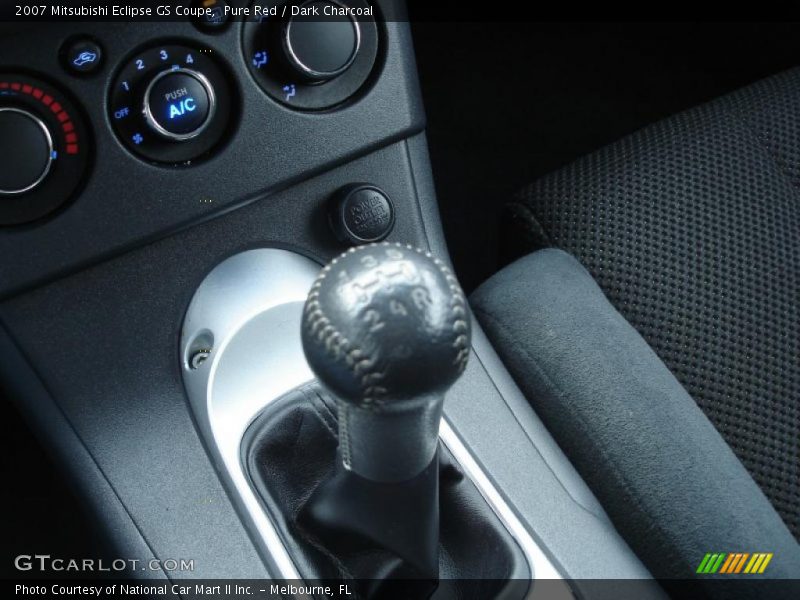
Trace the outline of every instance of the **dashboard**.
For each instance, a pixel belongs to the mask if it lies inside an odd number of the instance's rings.
[[[0,41],[0,141],[0,153],[10,166],[0,184],[0,249],[2,272],[0,295],[6,296],[238,206],[261,199],[306,178],[424,129],[423,118],[412,55],[402,50],[410,44],[406,24],[373,16],[345,14],[325,23],[326,35],[318,35],[319,17],[224,19],[194,19],[136,22],[24,23],[5,33]],[[309,7],[321,9],[339,2],[306,2]],[[377,6],[375,12],[392,13],[398,8]],[[264,3],[265,12],[275,11],[276,3]]]

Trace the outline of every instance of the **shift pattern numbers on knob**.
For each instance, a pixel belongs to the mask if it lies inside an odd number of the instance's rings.
[[[313,286],[306,305],[304,345],[317,375],[342,398],[363,407],[376,406],[421,395],[443,391],[464,371],[469,354],[470,330],[466,301],[455,277],[443,262],[412,246],[384,243],[351,249],[325,267]]]

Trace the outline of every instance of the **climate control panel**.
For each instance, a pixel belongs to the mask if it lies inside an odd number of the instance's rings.
[[[154,162],[174,164],[185,164],[203,157],[222,141],[228,128],[231,115],[232,93],[230,84],[209,50],[174,44],[149,48],[135,55],[124,65],[113,82],[109,103],[109,118],[121,142],[136,155]]]
[[[243,22],[235,29],[223,20],[214,27],[203,21],[191,37],[113,39],[115,35],[91,31],[71,34],[53,42],[48,63],[16,57],[5,75],[0,69],[0,226],[29,224],[50,215],[73,199],[82,183],[88,183],[88,168],[94,157],[94,134],[104,143],[115,140],[134,158],[158,165],[189,166],[222,152],[225,142],[233,136],[239,121],[249,121],[247,136],[261,136],[260,148],[273,146],[253,120],[253,83],[281,106],[261,95],[264,105],[255,108],[286,119],[285,130],[295,137],[307,134],[307,128],[297,128],[304,118],[284,110],[325,111],[335,120],[334,110],[366,97],[366,89],[379,81],[373,74],[384,65],[379,56],[385,39],[377,4],[366,0],[251,0]],[[62,84],[73,89],[64,91],[35,72],[47,72],[56,56]],[[243,98],[252,98],[248,115],[243,112]],[[105,157],[96,157],[100,173],[105,169]],[[127,48],[140,48],[116,62]],[[200,40],[213,41],[219,55]],[[81,108],[71,94],[88,102]]]

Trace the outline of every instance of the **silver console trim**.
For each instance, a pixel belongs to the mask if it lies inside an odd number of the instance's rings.
[[[187,310],[180,342],[181,369],[190,404],[211,456],[240,514],[257,531],[275,575],[288,579],[301,579],[293,562],[245,475],[240,455],[242,438],[247,428],[266,406],[297,387],[313,380],[313,375],[305,361],[299,336],[303,302],[321,266],[296,253],[278,249],[258,249],[244,252],[228,258],[211,271],[199,286]],[[523,550],[533,575],[530,597],[536,597],[535,580],[563,578],[532,537],[447,420],[447,404],[440,428],[440,437]]]
[[[562,579],[560,574],[542,550],[529,534],[510,506],[504,500],[455,431],[445,416],[440,425],[440,439],[450,451],[461,467],[473,482],[484,498],[507,529],[519,544],[527,558],[533,574],[533,579]]]

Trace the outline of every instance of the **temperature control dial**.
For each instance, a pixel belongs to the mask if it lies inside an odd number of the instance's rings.
[[[88,133],[77,108],[64,92],[41,80],[27,75],[0,73],[0,225],[15,225],[34,221],[52,212],[69,200],[82,180],[89,160],[89,144]]]
[[[228,129],[232,100],[231,86],[209,50],[198,49],[177,45],[168,45],[148,49],[136,55],[122,68],[113,85],[110,101],[110,119],[119,138],[130,150],[141,157],[158,162],[177,164],[187,164],[208,155],[221,141]]]
[[[28,110],[12,107],[0,107],[0,155],[3,159],[3,169],[0,173],[0,194],[11,195],[24,193],[35,189],[44,179],[49,172],[53,161],[53,145],[52,136],[48,128],[38,116]]]

